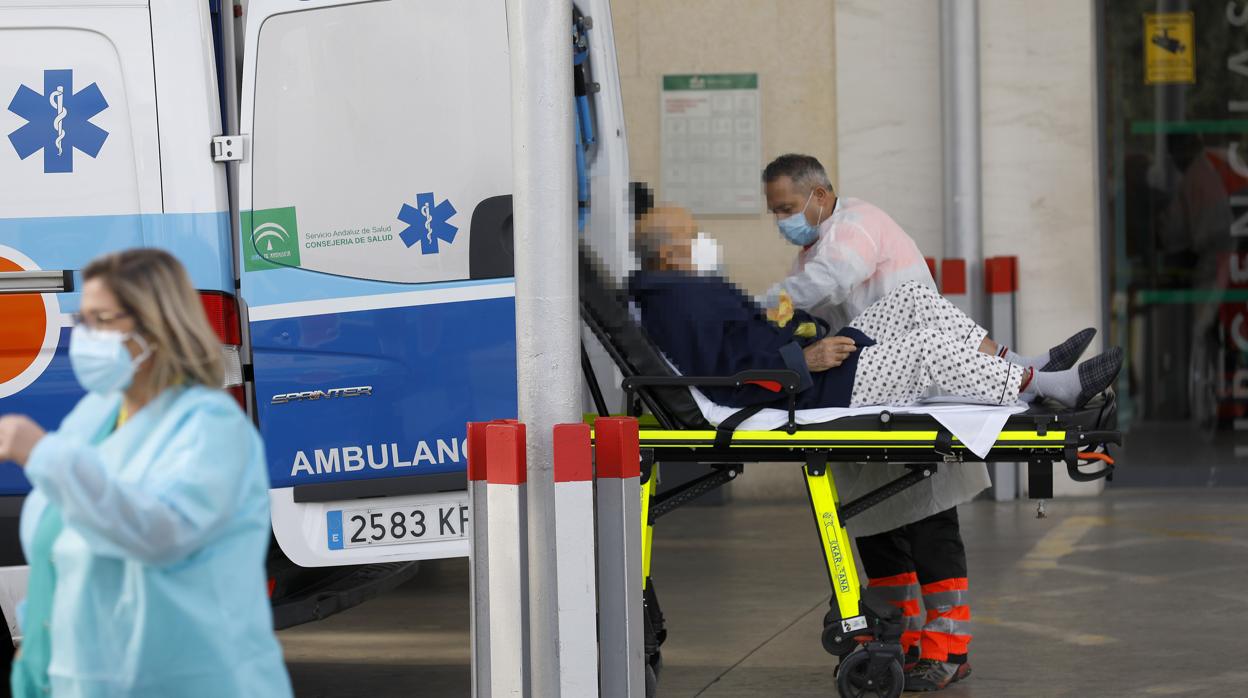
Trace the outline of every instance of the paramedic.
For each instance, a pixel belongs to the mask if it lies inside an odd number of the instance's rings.
[[[796,307],[823,319],[833,328],[842,327],[873,303],[904,282],[912,280],[936,289],[925,260],[913,239],[882,210],[862,200],[838,197],[819,161],[811,156],[787,154],[773,160],[762,173],[768,210],[774,214],[781,234],[788,242],[801,248],[794,261],[789,276],[769,289],[764,298],[764,305],[771,307],[777,303],[781,292],[787,292]]]
[[[933,477],[857,517],[850,527],[857,538],[871,593],[901,609],[905,623],[902,646],[906,651],[906,688],[938,690],[969,675],[970,610],[966,559],[955,508],[991,484],[985,464],[939,469]],[[781,235],[800,248],[788,277],[769,291],[764,303],[774,306],[784,290],[798,307],[815,312],[837,326],[906,281],[915,281],[936,288],[928,268],[914,240],[886,213],[863,200],[838,198],[822,165],[813,157],[789,153],[773,160],[762,173],[768,209],[775,215]],[[831,466],[845,498],[852,499],[867,493],[905,473],[904,464],[888,464],[884,466],[847,463]],[[920,596],[928,609],[926,620],[921,616]]]
[[[939,470],[936,475],[857,518],[852,524],[872,592],[901,609],[907,624],[902,642],[907,652],[907,690],[938,690],[969,675],[968,651],[970,610],[965,554],[955,508],[991,484],[984,464]],[[863,201],[837,197],[821,164],[811,156],[786,154],[772,161],[762,175],[769,210],[775,214],[782,237],[801,248],[789,276],[770,290],[764,302],[773,306],[785,291],[797,307],[821,316],[835,328],[910,280],[936,288],[925,261],[913,240],[884,211]],[[834,475],[846,485],[842,496],[852,500],[906,473],[904,465],[835,464]],[[1038,366],[1042,371],[1069,368],[1091,341],[1096,331],[1087,329],[1071,338]],[[1000,357],[1017,360],[1007,347],[998,347]],[[926,619],[920,615],[920,595],[926,608]]]
[[[1070,369],[1087,344],[1082,332],[1042,357],[1029,358],[1010,353],[1008,361],[997,357],[1001,350],[986,334],[924,284],[904,283],[872,310],[835,336],[811,342],[798,336],[805,315],[800,308],[783,328],[762,319],[762,313],[740,290],[714,277],[693,275],[699,267],[693,260],[697,227],[686,211],[668,208],[654,211],[639,224],[636,245],[644,267],[632,283],[645,328],[682,372],[700,375],[728,375],[749,368],[792,368],[819,388],[802,392],[798,404],[823,406],[915,401],[927,387],[935,367],[924,363],[938,359],[977,365],[982,373],[1000,373],[995,393],[981,397],[1011,405],[1020,391],[1039,386],[1023,383],[1024,366],[1042,381],[1058,374],[1044,374],[1034,369]],[[944,687],[953,676],[966,676],[955,651],[965,652],[965,559],[954,508],[984,487],[964,487],[959,481],[930,479],[894,498],[902,504],[876,507],[892,514],[866,536],[916,523],[895,535],[909,535],[915,546],[897,545],[898,565],[910,565],[906,571],[879,575],[880,564],[863,563],[869,576],[888,591],[918,592],[919,569],[931,595],[928,629],[919,621],[917,596],[893,599],[911,624],[902,640],[909,649],[925,637],[929,660],[909,679],[910,685]],[[945,357],[901,334],[894,320],[919,307],[941,318],[937,325],[965,327],[961,341],[945,342],[938,347]],[[748,387],[735,391],[709,389],[704,391],[719,403],[740,405],[771,399],[758,387]],[[874,488],[877,484],[861,485],[866,476],[896,468],[875,465],[870,473],[858,469],[837,475],[848,485],[847,501]],[[944,389],[972,388],[983,380],[963,374],[939,381]],[[1116,373],[1121,354],[1112,353],[1102,360],[1104,373]],[[1104,375],[1078,390],[1103,388]],[[966,350],[972,342],[991,355]],[[820,393],[838,385],[837,397]],[[938,327],[926,328],[928,342]],[[864,537],[868,549],[873,549],[871,537]],[[794,343],[806,345],[795,355]],[[868,348],[869,339],[882,343]],[[939,669],[942,676],[925,676]],[[927,577],[932,570],[944,576]]]
[[[23,647],[12,673],[13,695],[182,697],[291,696],[291,686],[272,627],[263,567],[269,540],[268,486],[261,440],[245,414],[220,387],[223,378],[222,351],[182,266],[163,250],[137,249],[101,257],[84,268],[81,307],[71,336],[69,353],[74,375],[87,393],[54,432],[48,433],[24,416],[0,416],[0,458],[21,464],[34,488],[22,511],[21,540],[31,569],[22,621]]]

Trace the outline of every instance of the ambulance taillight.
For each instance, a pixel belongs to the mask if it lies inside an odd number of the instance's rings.
[[[233,296],[220,292],[205,291],[200,293],[200,298],[210,324],[221,341],[225,368],[224,389],[234,396],[240,407],[246,408],[246,402],[241,351],[241,332],[240,319],[237,302]]]

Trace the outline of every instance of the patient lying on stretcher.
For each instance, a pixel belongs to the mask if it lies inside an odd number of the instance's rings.
[[[1049,397],[1070,407],[1080,407],[1113,383],[1122,365],[1122,352],[1117,347],[1075,366],[1095,332],[1085,329],[1039,357],[1020,356],[988,338],[987,331],[930,288],[916,283],[903,284],[834,333],[804,312],[784,308],[770,315],[736,286],[719,277],[696,273],[691,255],[698,229],[689,213],[677,208],[655,208],[638,225],[635,246],[643,267],[630,280],[630,293],[639,311],[642,326],[677,369],[685,375],[726,376],[752,369],[791,369],[800,377],[797,409],[913,404],[932,392],[960,397],[968,402],[1007,405]],[[737,407],[771,403],[777,396],[761,387],[750,385],[733,388],[707,388],[703,391],[717,403]]]

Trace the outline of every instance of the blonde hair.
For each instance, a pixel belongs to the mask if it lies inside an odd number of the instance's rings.
[[[177,384],[200,384],[213,388],[221,388],[225,376],[221,343],[210,325],[200,300],[182,264],[166,251],[150,248],[138,248],[109,254],[94,260],[82,271],[83,280],[99,279],[110,289],[125,312],[135,320],[137,333],[151,345],[150,369],[143,387],[154,395]]]

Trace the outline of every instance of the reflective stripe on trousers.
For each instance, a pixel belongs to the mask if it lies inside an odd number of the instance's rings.
[[[921,631],[920,652],[921,658],[943,661],[965,661],[971,636],[971,618],[967,578],[949,579],[921,586],[926,617]]]

